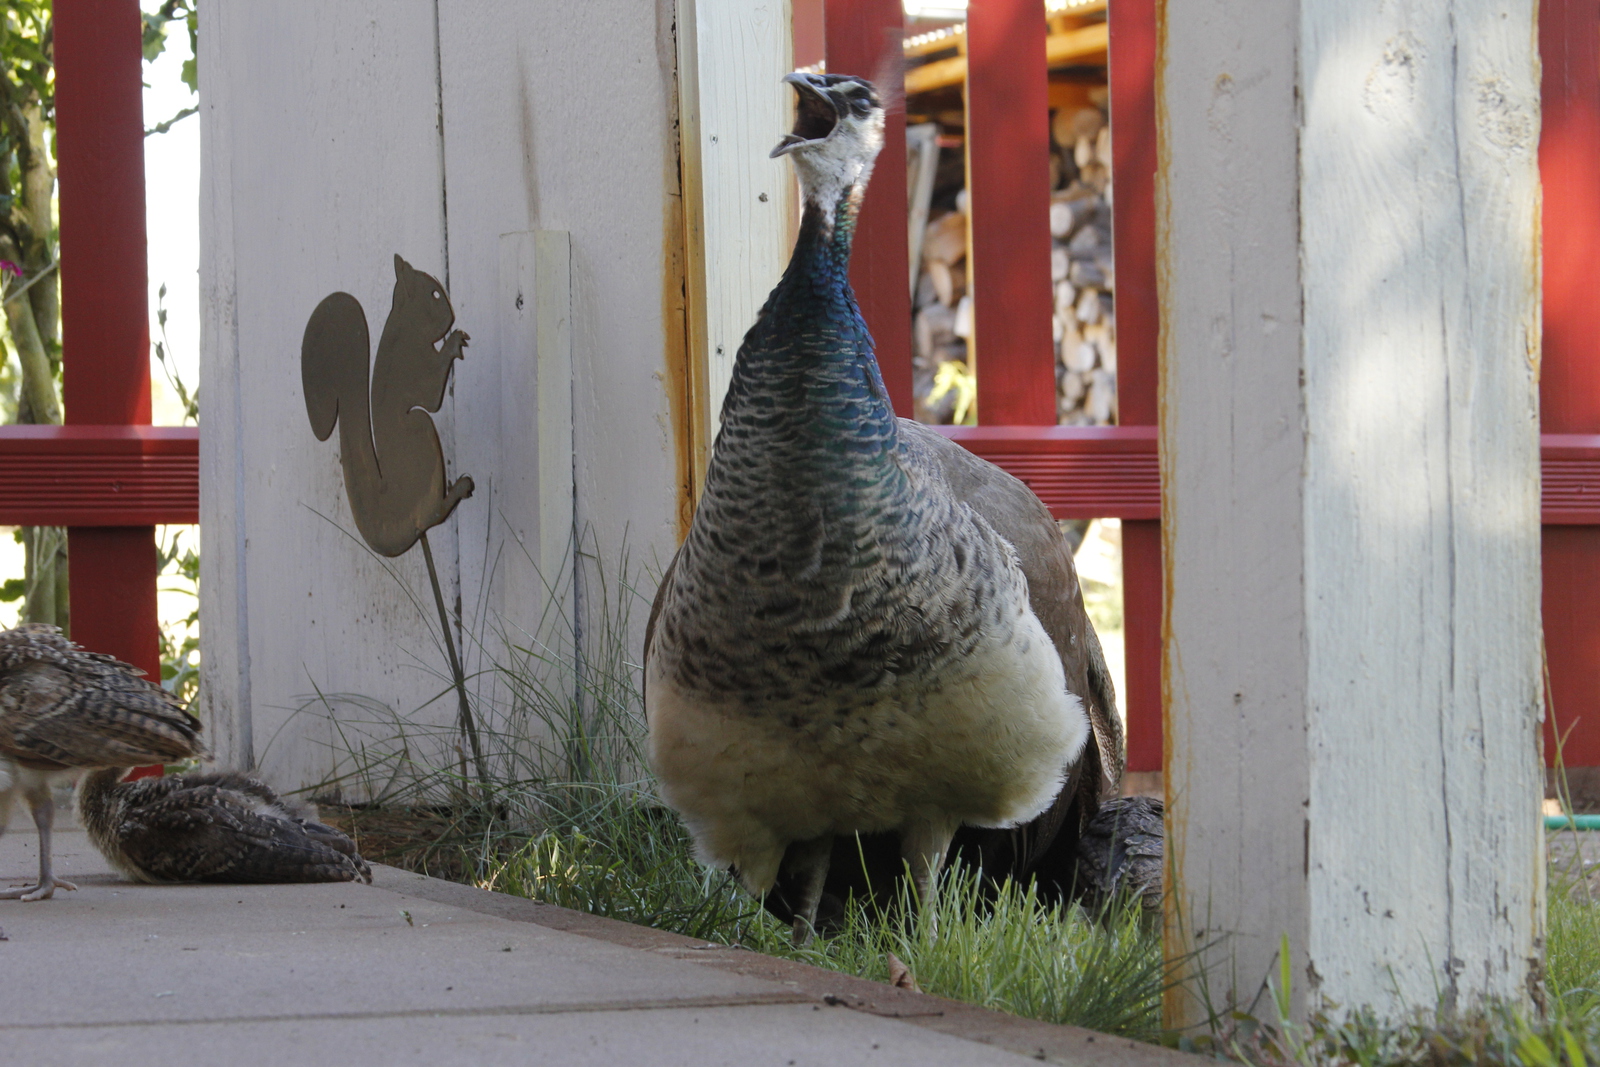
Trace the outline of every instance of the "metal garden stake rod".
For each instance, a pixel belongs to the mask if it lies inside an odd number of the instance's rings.
[[[428,539],[424,531],[419,537],[428,572],[430,583],[439,613],[443,637],[457,692],[460,725],[468,740],[482,786],[488,790],[488,775],[474,719],[467,697],[464,673],[450,630],[450,621],[438,579],[435,564]]]

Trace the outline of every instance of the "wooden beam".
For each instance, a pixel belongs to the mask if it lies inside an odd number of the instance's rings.
[[[1540,395],[1541,428],[1548,434],[1600,434],[1600,294],[1600,198],[1595,197],[1595,175],[1600,173],[1600,6],[1581,0],[1542,0],[1538,33],[1543,72],[1540,156],[1543,191],[1543,343]],[[1568,767],[1600,767],[1600,610],[1600,525],[1544,531],[1544,630],[1550,674],[1550,710],[1546,725],[1546,758],[1556,759],[1558,732],[1572,728],[1561,755]],[[1588,501],[1568,493],[1566,501],[1577,515]],[[1547,503],[1553,485],[1548,467],[1545,488]],[[1586,458],[1574,453],[1569,458],[1575,464]],[[1567,484],[1558,474],[1554,486]]]
[[[191,427],[69,425],[65,426],[0,426],[0,525],[118,526],[198,523],[199,502],[199,430]]]
[[[1539,321],[1537,0],[1482,5],[1456,0],[1303,4],[1293,0],[1207,0],[1164,6],[1157,82],[1162,121],[1162,466],[1167,588],[1169,950],[1209,967],[1209,1006],[1174,992],[1171,1023],[1198,1022],[1207,1008],[1261,1010],[1264,983],[1287,972],[1293,1014],[1368,1006],[1390,1019],[1444,1003],[1465,1010],[1494,999],[1526,1004],[1539,983],[1544,894],[1537,739],[1541,700],[1537,398]]]
[[[1117,201],[1113,219],[1117,271],[1115,303],[1118,347],[1118,422],[1123,426],[1154,426],[1158,420],[1157,382],[1160,311],[1157,284],[1155,179],[1157,166],[1156,73],[1157,20],[1153,0],[1122,0],[1109,12],[1113,187]],[[1126,708],[1129,771],[1145,773],[1160,771],[1163,761],[1161,632],[1164,591],[1160,530],[1154,522],[1124,522],[1123,535],[1124,622],[1126,638]]]
[[[720,410],[739,345],[787,263],[797,198],[788,162],[767,155],[792,125],[793,89],[780,81],[792,68],[793,51],[789,5],[782,0],[687,0],[679,6],[679,104],[690,350],[694,496],[698,497],[710,449],[720,423]]]
[[[1160,486],[1156,427],[966,426],[936,426],[936,430],[1017,477],[1030,487],[1058,519],[1085,519],[1103,517],[1144,520],[1160,518]]]
[[[1070,65],[1104,63],[1109,39],[1107,24],[1097,23],[1058,34],[1051,34],[1045,38],[1046,65],[1051,68]],[[905,74],[906,91],[909,95],[961,84],[966,79],[968,58],[964,54],[933,61],[908,69]],[[959,43],[964,47],[965,33],[954,34],[948,43],[940,43],[939,48],[948,48]]]
[[[70,424],[149,424],[151,416],[146,251],[140,9],[136,0],[57,0],[54,11],[62,288],[65,421]],[[160,670],[154,531],[149,525],[68,527],[72,637],[87,648],[116,656],[158,678]]]
[[[887,116],[884,143],[859,217],[849,276],[864,318],[872,334],[882,375],[896,412],[906,418],[912,415],[912,351],[907,212],[908,207],[904,104],[894,107]],[[890,100],[902,99],[899,63],[885,62],[901,50],[904,18],[900,0],[828,0],[826,8],[827,69],[834,73],[853,73],[880,79],[879,89]]]
[[[1050,201],[1048,82],[1043,45],[1046,21],[1038,0],[971,0],[968,11],[967,146],[970,250],[968,272],[974,322],[974,342],[968,351],[979,381],[978,416],[982,422],[995,425],[1055,425],[1057,418],[1048,214]]]

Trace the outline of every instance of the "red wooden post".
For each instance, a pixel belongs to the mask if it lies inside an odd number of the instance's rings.
[[[825,0],[791,0],[792,57],[795,68],[811,66],[823,62],[826,54],[825,25]]]
[[[1116,255],[1115,305],[1118,355],[1118,422],[1125,427],[1157,424],[1159,312],[1155,254],[1155,176],[1158,165],[1155,96],[1156,17],[1154,0],[1119,0],[1109,6],[1109,66],[1115,202],[1113,220]],[[1123,521],[1124,617],[1127,673],[1124,700],[1128,729],[1128,770],[1136,772],[1160,771],[1163,757],[1162,626],[1163,570],[1159,521]]]
[[[967,30],[967,145],[971,260],[968,273],[975,330],[980,421],[990,425],[1055,425],[1057,417],[1050,264],[1048,71],[1045,47],[1047,28],[1043,7],[1037,0],[969,0]]]
[[[1591,0],[1543,0],[1539,16],[1543,110],[1540,158],[1543,193],[1543,357],[1541,387],[1541,430],[1546,434],[1600,434],[1600,207],[1600,7]],[[1575,726],[1563,754],[1568,767],[1600,767],[1600,549],[1600,525],[1546,525],[1543,536],[1544,620],[1554,721],[1547,720],[1546,757],[1555,758],[1552,729]]]
[[[825,0],[826,71],[874,78],[881,95],[896,104],[889,112],[884,143],[859,219],[851,263],[851,281],[865,320],[873,336],[884,381],[897,414],[910,418],[912,412],[911,306],[908,279],[907,180],[903,67],[900,54],[904,23],[902,0]]]
[[[140,9],[136,0],[55,0],[54,16],[62,278],[65,420],[68,424],[149,424],[151,416],[147,291]],[[69,527],[71,621],[74,639],[89,649],[115,655],[160,679],[154,531],[152,526]]]

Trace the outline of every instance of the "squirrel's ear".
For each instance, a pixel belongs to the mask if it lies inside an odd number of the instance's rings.
[[[397,279],[403,278],[410,265],[406,263],[399,254],[394,254],[394,266]]]

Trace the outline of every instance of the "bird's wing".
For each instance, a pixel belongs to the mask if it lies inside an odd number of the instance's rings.
[[[143,803],[130,803],[117,830],[117,842],[129,861],[158,881],[249,883],[272,883],[370,880],[370,870],[346,838],[341,849],[323,839],[338,832],[319,825],[311,832],[296,819],[272,810],[258,810],[254,798],[203,780],[170,790]]]
[[[1027,825],[1011,830],[963,829],[956,844],[967,858],[991,870],[1004,869],[1070,880],[1073,865],[1071,852],[1082,823],[1094,815],[1100,797],[1119,792],[1123,761],[1122,728],[1116,712],[1114,689],[1097,637],[1085,609],[1069,543],[1046,507],[1023,482],[927,427],[904,419],[899,422],[901,453],[910,470],[937,471],[935,477],[1013,546],[1028,584],[1030,606],[1059,652],[1069,690],[1082,699],[1093,738],[1050,807]],[[1055,861],[1047,857],[1064,827],[1070,830]]]
[[[172,762],[201,754],[200,724],[173,695],[144,679],[137,670],[108,657],[75,650],[64,659],[36,657],[0,674],[0,751],[21,762],[70,767],[107,767]]]
[[[1013,546],[1028,584],[1030,605],[1059,652],[1070,689],[1084,701],[1107,780],[1086,783],[1098,791],[1113,793],[1120,787],[1123,739],[1116,708],[1114,688],[1099,642],[1085,609],[1069,543],[1043,503],[1023,482],[927,427],[902,419],[899,424],[902,452],[910,466],[936,467],[952,492]]]
[[[0,631],[0,674],[34,662],[44,662],[62,666],[69,666],[74,656],[82,652],[56,626],[34,623],[25,623],[11,630]]]
[[[1139,898],[1146,909],[1158,909],[1161,903],[1164,850],[1163,801],[1154,798],[1136,796],[1108,800],[1086,827],[1077,844],[1077,891],[1082,899],[1092,903],[1103,900],[1120,889],[1127,890]]]
[[[662,577],[654,597],[646,627],[643,649],[646,668],[641,679],[641,700],[647,696],[648,676],[648,665],[652,654],[654,634],[660,612],[672,580],[675,568],[682,551],[681,547],[674,555]]]

